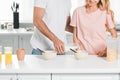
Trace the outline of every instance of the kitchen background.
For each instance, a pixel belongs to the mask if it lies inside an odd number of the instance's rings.
[[[13,4],[13,2],[15,2],[19,3],[19,9],[18,11],[20,15],[19,14],[20,26],[21,27],[23,28],[21,30],[17,30],[17,32],[22,32],[20,33],[15,35],[14,33],[14,35],[11,33],[9,38],[11,39],[6,39],[8,38],[8,34],[7,36],[5,32],[5,34],[1,34],[1,31],[0,33],[1,37],[0,38],[0,43],[4,45],[5,47],[5,43],[7,46],[8,44],[13,46],[14,50],[14,52],[17,48],[21,47],[26,49],[26,52],[30,54],[32,48],[31,47],[29,42],[28,41],[30,40],[32,33],[33,32],[23,32],[26,30],[33,30],[30,28],[33,28],[33,23],[32,25],[33,17],[33,10],[34,0],[0,0],[0,23],[11,22],[13,22],[13,13],[11,9],[11,7]],[[110,0],[111,4],[111,8],[114,12],[115,16],[115,21],[117,28],[117,30],[120,30],[120,4],[119,6],[120,0]],[[72,3],[71,16],[73,12],[76,7],[81,6],[85,4],[85,0],[71,0]],[[67,34],[68,43],[71,43],[72,41],[72,34]],[[119,43],[120,45],[120,40]],[[26,29],[23,29],[24,28]]]
[[[28,23],[31,23],[32,22],[33,14],[33,10],[34,0],[0,0],[0,12],[1,10],[0,15],[0,21],[12,21],[13,17],[13,12],[12,14],[11,6],[12,6],[14,1],[19,3],[20,5],[19,11],[20,13],[20,22],[26,23],[24,22]],[[120,23],[120,19],[119,21],[120,17],[120,4],[119,6],[120,0],[110,0],[111,2],[111,9],[114,11],[115,15],[115,19],[116,23]],[[74,8],[75,8],[80,5],[84,5],[85,1],[86,0],[71,0],[72,4],[72,8],[71,13],[73,12]]]

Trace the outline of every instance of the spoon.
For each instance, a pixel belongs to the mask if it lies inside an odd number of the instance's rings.
[[[76,53],[78,52],[70,48],[71,51],[75,53]]]
[[[43,53],[44,53],[46,52],[38,48],[36,49]]]

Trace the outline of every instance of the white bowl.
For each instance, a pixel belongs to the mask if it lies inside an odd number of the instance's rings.
[[[55,51],[47,50],[49,51],[45,51],[45,53],[42,53],[42,55],[45,60],[49,60],[53,59],[57,56],[57,52]]]
[[[74,55],[77,60],[85,58],[88,56],[88,52],[84,50],[81,50],[77,51],[77,53],[74,53]]]

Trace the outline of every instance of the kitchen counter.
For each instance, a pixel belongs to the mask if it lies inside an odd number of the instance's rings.
[[[115,73],[119,74],[120,72],[120,58],[119,56],[119,60],[115,62],[107,62],[105,59],[105,58],[98,57],[94,55],[89,55],[89,56],[85,58],[80,60],[76,60],[73,55],[59,55],[53,60],[43,60],[42,56],[31,55],[27,55],[25,56],[25,60],[20,62],[17,59],[16,55],[13,55],[13,64],[11,65],[5,65],[5,58],[3,57],[5,57],[3,54],[2,63],[0,63],[0,73]]]

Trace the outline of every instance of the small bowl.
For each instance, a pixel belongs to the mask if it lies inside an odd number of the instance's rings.
[[[77,51],[77,53],[74,53],[74,55],[77,60],[85,58],[88,56],[88,52],[84,50],[81,50]]]
[[[57,52],[55,51],[47,50],[49,51],[44,51],[46,52],[42,53],[43,58],[46,60],[50,60],[56,58],[57,54]]]

